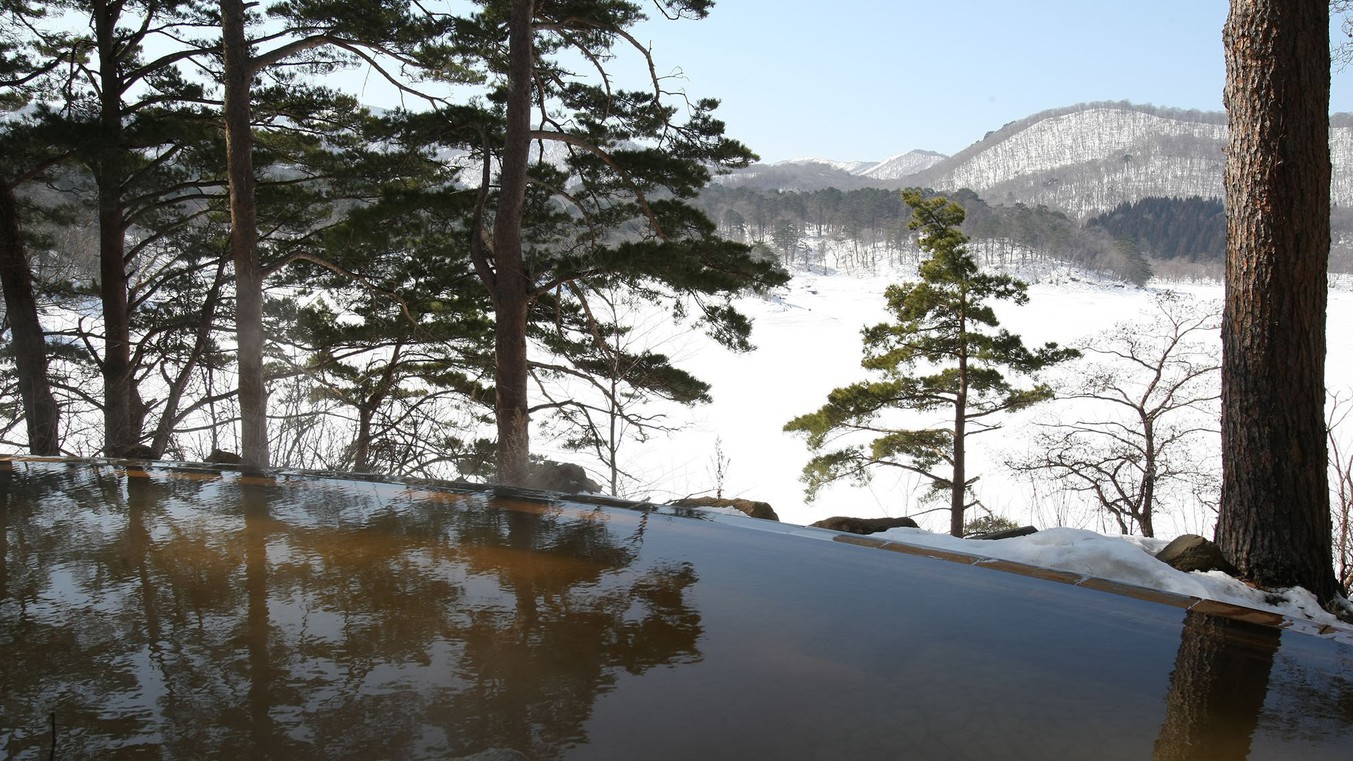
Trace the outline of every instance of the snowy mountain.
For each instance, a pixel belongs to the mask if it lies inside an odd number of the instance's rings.
[[[844,161],[815,157],[806,157],[773,163],[774,167],[811,169],[819,165],[830,167],[851,175],[879,180],[892,180],[913,175],[933,166],[946,158],[944,154],[922,150],[912,150],[907,152],[894,155],[880,161]]]
[[[877,165],[876,162],[866,161],[844,161],[815,157],[804,157],[775,163],[774,166],[786,166],[790,167],[820,164],[834,168],[850,174],[860,174],[864,171]]]
[[[859,175],[847,167],[871,167],[877,165],[873,162],[838,161],[816,158],[805,158],[767,164],[757,164],[716,177],[715,182],[729,186],[743,186],[771,190],[810,192],[827,188],[851,190],[877,185],[877,181]]]
[[[757,164],[717,178],[718,182],[733,186],[748,186],[767,189],[809,192],[829,187],[846,190],[868,187],[904,187],[908,183],[898,183],[897,179],[911,176],[932,166],[946,158],[943,154],[922,150],[913,150],[878,161],[848,161],[814,157],[805,157],[767,164]]]
[[[1080,218],[1105,211],[1121,203],[1149,196],[1221,197],[1226,133],[1225,114],[1165,110],[1121,104],[1093,104],[1061,110],[1044,112],[1001,128],[948,160],[910,177],[914,184],[948,190],[968,187],[992,202],[1050,206]]]
[[[1118,102],[1084,104],[1040,113],[1001,127],[952,157],[916,149],[876,163],[802,159],[769,166],[757,165],[723,178],[726,183],[791,190],[817,190],[835,179],[837,188],[922,186],[950,192],[967,187],[992,204],[1045,205],[1079,218],[1105,212],[1124,202],[1151,196],[1221,198],[1226,124],[1225,113],[1176,110]],[[1333,202],[1337,206],[1353,205],[1353,114],[1337,114],[1332,117]]]
[[[857,171],[854,174],[879,180],[894,180],[915,174],[931,167],[945,159],[945,155],[931,151],[914,150],[895,155]]]

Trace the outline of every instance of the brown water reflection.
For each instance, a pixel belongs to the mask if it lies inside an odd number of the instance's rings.
[[[507,747],[533,758],[1190,758],[1345,758],[1353,732],[1353,647],[1339,642],[1004,573],[718,522],[647,512],[295,476],[268,479],[185,469],[121,470],[108,465],[0,462],[0,540],[0,750],[6,758],[48,758],[56,716],[58,757],[447,759]]]
[[[65,468],[25,474],[5,486],[5,594],[3,611],[5,752],[18,757],[45,757],[47,714],[56,713],[63,756],[119,755],[159,745],[167,757],[188,758],[211,752],[262,757],[407,758],[511,746],[543,759],[586,739],[582,725],[597,694],[607,689],[617,671],[640,673],[656,665],[697,660],[700,622],[684,598],[697,577],[688,564],[636,562],[645,518],[638,514],[621,527],[601,513],[537,504],[494,506],[475,496],[425,493],[377,484],[257,483],[234,476],[202,480],[157,479],[100,468]]]

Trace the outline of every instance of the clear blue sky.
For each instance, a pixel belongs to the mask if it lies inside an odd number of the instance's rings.
[[[744,141],[767,162],[810,156],[847,160],[877,160],[918,147],[953,154],[1008,122],[1048,109],[1093,101],[1126,101],[1187,109],[1221,111],[1225,75],[1221,36],[1228,7],[1227,0],[740,0],[719,0],[709,18],[699,22],[654,20],[637,29],[636,36],[651,44],[661,73],[682,69],[690,96],[718,98],[730,135]],[[1353,111],[1353,68],[1334,73],[1332,111]]]

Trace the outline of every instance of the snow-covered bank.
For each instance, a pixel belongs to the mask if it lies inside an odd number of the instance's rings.
[[[1276,613],[1297,620],[1307,620],[1320,624],[1348,627],[1322,608],[1311,593],[1301,588],[1269,591],[1254,588],[1221,572],[1182,572],[1156,559],[1153,555],[1167,544],[1167,540],[1125,536],[1107,536],[1091,531],[1067,528],[1052,528],[1030,535],[992,541],[961,539],[917,529],[898,528],[874,536],[880,538],[1060,570],[1203,599],[1213,600]]]
[[[1109,535],[1082,529],[1054,527],[1031,534],[996,540],[964,539],[916,528],[896,528],[869,535],[867,542],[878,540],[946,551],[974,558],[1009,561],[1029,566],[1066,572],[1085,579],[1101,579],[1181,596],[1216,601],[1277,614],[1296,621],[1308,621],[1315,625],[1337,627],[1341,637],[1353,644],[1353,625],[1343,622],[1322,607],[1311,592],[1302,588],[1271,590],[1258,589],[1220,571],[1183,572],[1154,557],[1171,542],[1165,539],[1122,535]],[[734,508],[697,508],[703,511],[734,516],[744,515]]]

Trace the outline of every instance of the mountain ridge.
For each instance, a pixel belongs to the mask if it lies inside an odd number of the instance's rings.
[[[832,186],[845,190],[867,187],[898,188],[918,185],[949,193],[966,187],[991,203],[1043,205],[1082,219],[1150,196],[1221,198],[1227,114],[1223,113],[1104,101],[1046,110],[1001,126],[953,156],[917,149],[897,154],[879,162],[841,161],[816,157],[753,166],[720,177],[720,183],[784,190],[810,191]],[[1336,206],[1353,206],[1353,114],[1331,115],[1332,199]]]

